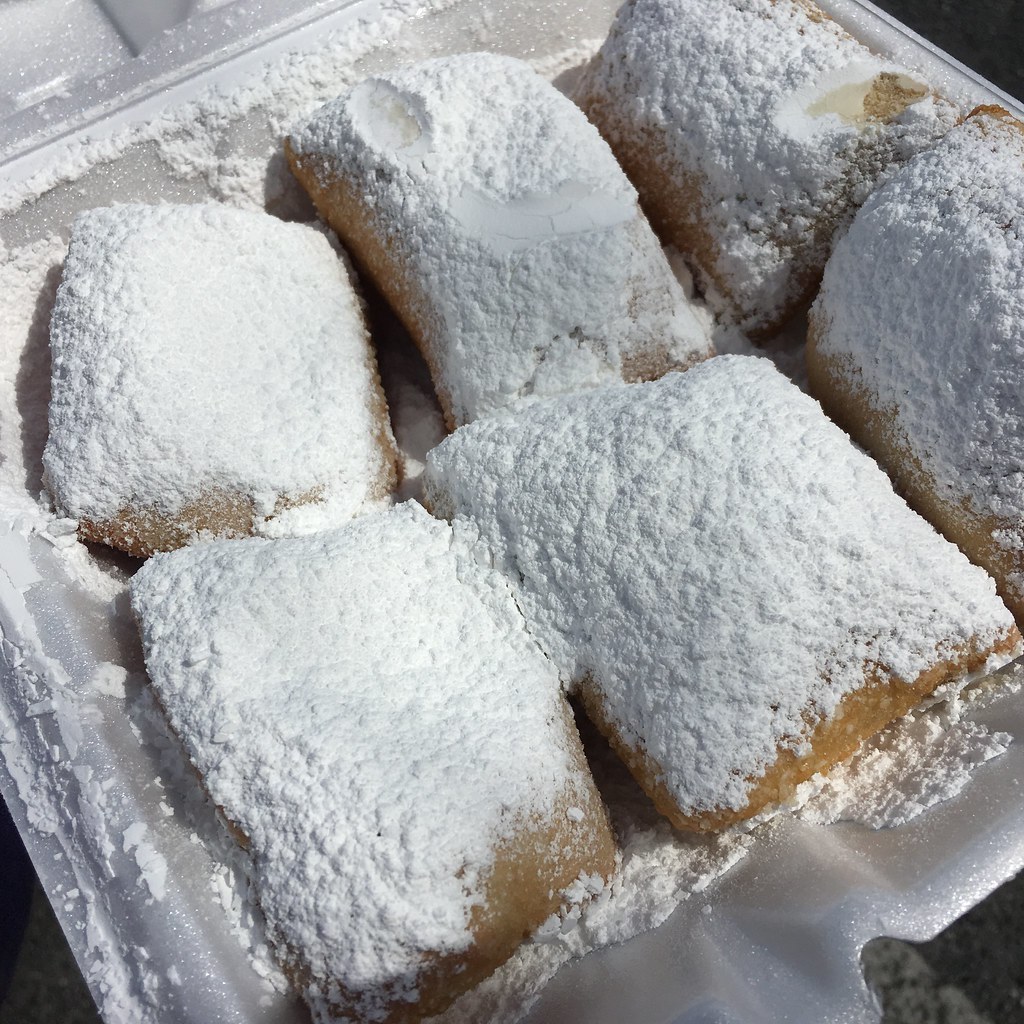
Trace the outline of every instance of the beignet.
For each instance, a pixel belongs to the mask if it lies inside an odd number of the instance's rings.
[[[290,164],[319,210],[403,321],[425,356],[450,428],[502,408],[519,398],[576,390],[612,380],[648,379],[706,358],[712,351],[708,335],[696,318],[636,200],[636,194],[598,133],[570,101],[520,60],[478,52],[436,59],[370,78],[324,108],[285,142]]]
[[[721,318],[762,339],[776,332],[814,293],[835,235],[876,185],[913,154],[931,145],[955,123],[959,113],[919,76],[872,54],[809,0],[631,0],[620,9],[606,43],[577,83],[576,99],[607,140],[641,196],[641,204],[664,242],[673,244],[689,262],[709,304]]]
[[[435,1014],[501,964],[534,929],[600,892],[616,866],[615,846],[556,673],[527,634],[508,587],[495,572],[481,567],[464,535],[412,505],[361,517],[342,529],[303,538],[214,542],[155,557],[133,578],[132,601],[141,624],[147,667],[160,701],[216,804],[243,840],[251,858],[253,884],[279,959],[308,1001],[316,1020],[349,1019],[395,1024]]]
[[[719,829],[787,798],[798,783],[850,755],[861,741],[912,707],[940,682],[1014,648],[1020,638],[990,579],[905,505],[884,475],[810,399],[761,358],[722,356],[658,382],[611,387],[537,403],[515,416],[469,424],[447,439],[428,456],[427,498],[437,512],[473,522],[499,569],[510,578],[529,628],[663,813],[680,829]]]
[[[321,503],[341,522],[391,491],[396,484],[396,457],[386,405],[360,307],[344,264],[322,231],[258,213],[211,205],[153,206],[130,205],[89,211],[76,218],[51,321],[52,379],[48,440],[43,458],[46,483],[59,513],[78,519],[80,536],[142,556],[187,544],[198,536],[237,536],[266,531],[287,532],[300,506]]]
[[[811,388],[829,413],[878,459],[912,506],[995,578],[999,591],[1020,623],[1024,620],[1024,249],[1017,226],[1024,203],[1024,125],[999,108],[981,108],[933,150],[914,159],[866,204],[829,261],[819,298],[812,310],[807,357]]]

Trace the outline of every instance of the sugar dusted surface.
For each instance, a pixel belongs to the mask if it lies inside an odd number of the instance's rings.
[[[386,39],[405,60],[416,56],[397,27],[403,17],[422,12],[423,0],[403,0],[351,30],[324,36],[314,47],[288,53],[255,70],[241,86],[205,91],[195,102],[55,160],[32,182],[0,182],[0,206],[9,214],[26,195],[63,203],[60,190],[42,195],[57,182],[113,176],[119,197],[142,199],[152,186],[125,176],[121,164],[102,165],[155,139],[154,164],[187,188],[239,206],[310,216],[283,161],[277,155],[280,134],[356,78],[359,58],[372,43]],[[59,719],[62,731],[82,728],[105,741],[130,727],[126,748],[151,752],[164,769],[161,792],[175,813],[165,821],[168,859],[180,888],[209,900],[205,853],[216,867],[211,926],[175,957],[184,987],[225,986],[221,977],[207,979],[208,949],[223,969],[236,939],[260,977],[274,973],[244,875],[227,867],[240,851],[221,835],[211,808],[149,696],[150,688],[137,679],[138,700],[99,709],[91,698]],[[46,322],[66,245],[58,236],[27,246],[24,238],[4,235],[11,249],[0,248],[0,380],[6,400],[0,407],[0,477],[5,510],[34,509],[40,474],[39,456],[45,436],[49,373]],[[727,849],[747,848],[756,859],[762,844],[758,835],[714,837],[725,849],[718,861],[704,857],[698,845],[660,823],[645,797],[626,781],[620,792],[601,786],[618,825],[625,825],[623,883],[600,911],[603,925],[576,951],[623,940],[662,921],[689,892],[704,888],[728,864]],[[120,820],[101,768],[86,787],[75,778],[97,762],[83,753],[55,764],[33,756],[28,740],[57,716],[21,717],[21,693],[6,687],[0,712],[7,769],[18,772],[15,802],[27,806],[31,840],[38,846],[41,834],[65,824],[76,791],[88,796],[72,842],[62,845],[61,861],[89,865],[90,844],[118,843]],[[82,961],[105,1017],[135,1023],[166,1012],[168,994],[180,990],[158,977],[160,960],[118,945],[109,921],[132,917],[131,895],[146,899],[146,887],[132,884],[128,869],[117,876],[130,881],[122,888],[106,885],[110,867],[96,870],[97,886],[79,896],[74,914],[65,912],[70,895],[57,889],[64,925],[81,926],[89,938]],[[570,956],[562,942],[525,945],[501,973],[453,1010],[453,1018],[470,1024],[517,1020],[545,980]],[[66,522],[50,523],[43,528],[89,599],[107,594],[112,582],[97,570],[96,552],[77,542]],[[123,747],[116,747],[116,784],[152,791],[154,770],[146,761],[126,778]],[[922,748],[909,760],[922,777],[961,771],[963,764],[934,759],[931,748]],[[273,127],[263,142],[239,153],[236,125],[266,119]],[[96,625],[128,637],[135,632],[121,599]],[[34,703],[61,690],[49,667],[27,686],[26,702]],[[878,793],[914,792],[896,764],[872,790]],[[878,811],[867,797],[856,802],[868,819],[877,820]],[[126,650],[101,654],[132,665],[133,642]],[[198,871],[182,854],[182,848],[200,855]],[[861,820],[856,805],[839,815]],[[29,666],[38,664],[30,650],[20,652]],[[230,923],[221,935],[215,926],[223,915]],[[436,436],[441,428],[434,422],[422,433]],[[168,921],[164,908],[147,920]],[[563,938],[573,943],[583,930],[578,928]],[[415,428],[418,412],[405,410]],[[146,697],[147,715],[135,708]],[[792,894],[779,892],[780,906]]]
[[[215,800],[251,840],[259,899],[282,947],[299,951],[314,973],[312,1001],[338,995],[323,980],[334,979],[357,998],[368,1020],[380,1009],[380,996],[412,998],[424,954],[461,952],[470,945],[469,915],[481,898],[496,844],[554,805],[575,773],[558,725],[562,698],[556,673],[526,634],[506,583],[477,563],[467,543],[414,504],[363,518],[340,531],[284,541],[252,540],[203,545],[151,560],[136,577],[132,589],[154,687]]]
[[[297,153],[326,156],[328,173],[349,179],[373,208],[377,230],[387,238],[430,304],[423,327],[456,423],[466,422],[524,396],[575,390],[628,376],[631,365],[654,355],[654,361],[682,365],[709,354],[710,342],[691,310],[636,202],[636,195],[604,142],[573,104],[523,62],[486,53],[435,59],[368,79],[340,99],[328,104],[290,140]]]
[[[50,391],[49,319],[66,247],[58,235],[41,238],[21,249],[8,253],[0,246],[0,344],[0,479],[5,495],[16,496],[31,509],[41,489],[41,456],[47,435],[47,413]]]
[[[932,479],[940,499],[956,504],[965,499],[975,512],[1018,523],[1024,516],[1024,403],[1020,394],[1024,357],[1024,244],[1015,226],[1024,200],[1024,136],[988,117],[969,120],[949,134],[932,152],[919,156],[866,204],[830,261],[814,314],[823,323],[817,351],[868,392],[870,404],[884,412],[895,411],[897,435]]]
[[[437,508],[475,522],[500,568],[519,581],[517,599],[544,648],[571,682],[593,677],[611,718],[631,746],[641,745],[663,770],[666,784],[684,810],[742,809],[748,800],[747,774],[758,776],[775,761],[779,748],[799,749],[808,725],[831,716],[843,697],[864,685],[864,662],[877,662],[906,683],[976,638],[984,645],[1001,639],[1013,625],[990,580],[895,496],[885,475],[764,359],[724,356],[655,383],[623,386],[538,403],[518,415],[471,425],[455,433],[428,457],[427,491]]]
[[[795,301],[808,286],[807,271],[824,266],[833,232],[894,168],[948,130],[959,114],[951,104],[930,98],[914,103],[890,123],[854,121],[840,114],[842,89],[865,83],[881,72],[908,73],[872,54],[827,18],[812,18],[806,4],[793,0],[639,0],[623,7],[594,67],[583,77],[579,94],[608,107],[601,121],[614,149],[647,149],[652,139],[665,146],[664,172],[675,190],[692,187],[691,176],[704,195],[700,210],[720,253],[700,276],[712,306],[746,328],[758,328]],[[722,280],[732,298],[718,294],[712,280]]]
[[[52,318],[53,386],[45,469],[59,512],[103,521],[131,506],[173,513],[190,501],[218,490],[255,498],[257,528],[279,499],[318,497],[342,519],[352,516],[375,492],[386,469],[373,402],[374,367],[360,308],[344,264],[326,236],[318,229],[212,204],[187,206],[121,206],[90,211],[77,218]]]

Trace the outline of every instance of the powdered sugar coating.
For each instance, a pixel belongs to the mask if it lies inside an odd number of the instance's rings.
[[[453,423],[464,423],[526,395],[555,393],[688,364],[711,353],[709,340],[690,308],[636,202],[636,196],[605,143],[573,104],[520,60],[480,53],[434,59],[366,80],[338,100],[326,105],[290,140],[295,154],[322,158],[320,178],[340,177],[364,199],[375,227],[420,298],[419,327],[441,396]]]
[[[1016,228],[1024,200],[1024,139],[1019,126],[982,115],[959,126],[932,151],[916,158],[865,205],[830,260],[815,309],[818,356],[835,362],[840,373],[866,392],[871,407],[893,416],[896,439],[916,459],[942,502],[1019,525],[1024,519],[1024,402],[1020,388],[1024,365],[1024,244]],[[1023,544],[1019,533],[995,537],[1012,551]],[[1019,581],[1011,588],[1024,597]]]
[[[814,285],[830,250],[833,233],[895,167],[942,135],[958,118],[954,105],[931,96],[920,77],[875,56],[810,3],[798,0],[636,0],[622,6],[606,43],[577,88],[582,102],[630,173],[634,161],[653,161],[651,179],[677,217],[690,222],[686,238],[667,237],[694,261],[700,283],[717,313],[753,332],[778,324]],[[865,115],[864,99],[874,78],[888,72],[923,97],[891,120]],[[695,209],[686,213],[687,193],[698,192]],[[710,237],[708,252],[695,251],[706,232]],[[641,186],[641,199],[647,207],[653,197]]]
[[[723,356],[655,383],[624,386],[538,403],[517,416],[463,427],[434,450],[428,461],[428,493],[438,509],[474,520],[500,568],[518,582],[517,599],[532,630],[569,681],[591,678],[605,698],[606,714],[632,747],[642,746],[663,771],[665,786],[683,810],[743,809],[754,778],[775,762],[779,748],[800,750],[811,726],[833,714],[842,698],[865,685],[865,663],[877,663],[906,683],[977,637],[981,646],[1004,638],[1013,626],[989,579],[896,498],[885,475],[824,417],[820,408],[761,358]]]
[[[563,700],[556,673],[529,637],[504,581],[479,565],[468,543],[414,504],[357,519],[346,528],[305,538],[218,542],[154,557],[133,579],[132,600],[141,622],[148,670],[163,704],[214,799],[250,840],[259,898],[286,963],[307,965],[312,976],[306,993],[319,1019],[340,1002],[338,984],[364,1020],[378,1020],[388,1000],[414,1000],[426,955],[464,952],[471,944],[470,913],[481,901],[497,845],[535,818],[544,819],[581,778],[560,726]]]
[[[250,496],[256,501],[256,529],[280,499],[316,498],[336,505],[339,517],[348,518],[381,489],[391,472],[390,434],[359,303],[343,263],[321,230],[211,204],[187,206],[123,206],[89,211],[77,217],[51,324],[53,375],[49,438],[43,458],[48,485],[61,513],[96,520],[110,519],[126,508],[152,508],[170,514],[212,490]]]

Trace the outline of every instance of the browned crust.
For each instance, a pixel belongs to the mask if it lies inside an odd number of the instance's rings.
[[[583,784],[569,787],[545,814],[521,823],[514,836],[498,845],[489,878],[484,887],[484,901],[473,909],[470,922],[472,942],[466,953],[455,955],[425,955],[416,984],[418,999],[414,1004],[396,998],[379,1024],[411,1024],[444,1011],[460,996],[492,974],[543,923],[567,905],[563,894],[582,874],[599,876],[607,883],[615,871],[618,855],[608,816],[589,771],[568,701],[561,697],[560,726]],[[298,990],[305,991],[314,978],[300,951],[284,949],[283,966]],[[339,1002],[331,1006],[332,1012],[340,1016],[358,1015],[358,994],[341,990]],[[573,825],[568,816],[569,808],[578,808],[585,813],[581,823]]]
[[[109,519],[78,518],[78,533],[82,540],[107,545],[144,560],[157,552],[174,550],[192,543],[198,535],[227,539],[251,536],[256,532],[257,515],[255,503],[250,495],[219,489],[208,489],[176,511],[168,512],[140,505],[123,507]],[[373,420],[373,435],[380,463],[377,474],[367,490],[367,500],[380,500],[393,493],[400,483],[399,457],[391,432],[388,408],[377,365],[366,339],[365,363],[369,378],[368,402]],[[324,501],[323,487],[314,487],[300,495],[279,495],[270,519],[289,509]]]
[[[430,342],[433,321],[430,298],[419,286],[415,275],[408,270],[401,239],[380,222],[362,191],[335,172],[329,159],[316,154],[297,154],[286,138],[283,148],[292,172],[310,196],[319,214],[341,239],[362,274],[370,280],[399,317],[427,364],[449,432],[456,427],[451,397],[442,382],[439,365]]]
[[[258,518],[254,501],[250,495],[210,488],[172,513],[145,506],[125,506],[109,519],[78,518],[78,534],[82,540],[107,545],[143,560],[158,552],[174,550],[192,543],[198,535],[227,539],[251,536],[255,533]],[[367,494],[369,500],[381,499],[392,493],[399,483],[398,458],[388,425],[387,408],[378,377],[374,368],[375,386],[370,398],[375,418],[374,435],[380,455],[380,469]],[[269,518],[279,515],[286,510],[323,501],[323,488],[317,487],[299,495],[279,497]]]
[[[673,358],[667,346],[655,346],[647,351],[623,357],[621,366],[622,378],[627,383],[648,382],[658,380],[666,374],[675,371],[682,372],[716,355],[713,346],[702,352],[696,352],[683,361]]]
[[[973,121],[979,124],[983,130],[987,127],[985,118],[998,123],[990,127],[999,128],[1006,128],[1024,136],[1024,123],[1001,106],[992,104],[984,104],[975,107],[963,121]]]
[[[908,107],[928,95],[928,90],[923,86],[913,83],[908,85],[908,80],[905,76],[889,72],[883,72],[876,76],[863,102],[865,119],[869,121],[888,122],[901,113]]]
[[[872,395],[860,382],[859,372],[820,351],[819,341],[827,332],[821,312],[813,312],[809,319],[806,358],[810,390],[831,418],[870,453],[886,471],[908,504],[962,551],[971,561],[987,570],[995,580],[997,591],[1019,625],[1024,625],[1024,592],[1012,582],[1015,576],[1024,572],[1024,529],[1020,522],[978,512],[973,506],[969,495],[964,495],[957,501],[947,501],[938,495],[933,476],[925,470],[898,426],[898,409],[880,409]],[[1019,538],[1021,546],[1018,550],[998,544],[997,534]]]
[[[864,686],[843,698],[835,715],[811,728],[810,712],[806,737],[792,737],[807,752],[797,754],[788,744],[779,746],[776,759],[762,775],[745,774],[745,766],[736,765],[736,776],[744,776],[750,786],[748,802],[742,809],[720,808],[700,812],[680,806],[664,784],[664,774],[657,762],[640,746],[631,746],[614,725],[604,695],[592,678],[584,681],[579,690],[585,710],[659,810],[678,830],[702,832],[719,831],[751,817],[763,809],[783,803],[793,794],[797,786],[819,772],[827,771],[853,754],[863,741],[908,712],[944,681],[981,668],[990,654],[1010,654],[1022,638],[1013,626],[994,644],[984,647],[975,642],[960,649],[955,657],[939,662],[923,672],[909,685],[896,679],[879,664],[864,663]]]
[[[565,742],[573,752],[573,766],[585,783],[567,790],[547,815],[525,823],[520,832],[497,848],[494,864],[485,888],[485,903],[474,910],[471,923],[473,945],[465,958],[456,964],[453,977],[442,977],[428,987],[437,993],[431,1013],[441,1012],[458,995],[475,986],[509,958],[542,923],[567,905],[562,893],[583,874],[598,875],[607,882],[616,870],[617,850],[606,810],[591,777],[568,700],[560,699],[561,727]],[[418,1007],[411,1012],[389,1018],[388,1024],[410,1024],[426,1014]],[[584,819],[574,826],[567,815],[572,806],[584,811]]]
[[[178,512],[170,514],[151,508],[124,507],[112,518],[100,520],[83,517],[78,520],[78,533],[81,540],[99,543],[118,549],[138,558],[147,558],[159,551],[169,551],[186,545],[198,534],[205,533],[230,538],[251,535],[255,503],[249,497],[217,491],[207,493],[182,507]]]

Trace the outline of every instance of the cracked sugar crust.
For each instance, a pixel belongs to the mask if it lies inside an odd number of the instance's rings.
[[[920,511],[994,574],[1019,620],[1024,613],[1024,405],[1020,394],[1024,355],[1024,246],[1017,227],[1024,198],[1024,127],[1000,108],[982,108],[929,152],[912,161],[865,205],[830,260],[812,316],[814,337],[808,352],[812,383],[823,402],[886,465]]]
[[[514,880],[519,840],[550,831],[545,851],[511,895],[511,947],[573,897],[559,895],[582,875],[609,875],[615,855],[603,807],[593,787],[555,670],[530,639],[505,581],[480,565],[466,537],[412,503],[357,519],[343,529],[302,538],[215,542],[153,557],[133,579],[132,601],[141,625],[148,671],[162,704],[216,803],[247,839],[258,897],[288,971],[301,982],[318,1020],[343,1011],[367,1020],[416,1019],[436,1002],[431,972],[439,970],[458,991],[509,938],[493,923],[503,912],[491,876]],[[543,889],[539,911],[529,903]]]
[[[576,99],[605,136],[640,193],[641,202],[663,240],[676,246],[693,265],[709,303],[720,316],[759,336],[771,334],[813,293],[836,233],[875,187],[913,154],[935,143],[959,118],[954,105],[935,96],[921,77],[874,55],[813,5],[805,0],[636,0],[623,6],[604,45],[577,85]]]
[[[480,52],[436,59],[370,78],[321,110],[289,139],[292,166],[327,219],[405,321],[427,358],[450,425],[466,422],[524,397],[575,390],[614,380],[648,378],[711,355],[711,345],[637,205],[636,194],[595,129],[569,100],[521,61]]]
[[[474,523],[499,568],[511,578],[528,624],[567,681],[578,686],[605,726],[653,769],[649,782],[687,817],[701,819],[726,809],[742,814],[756,784],[785,752],[803,757],[813,727],[833,719],[845,698],[864,689],[872,673],[908,687],[937,665],[1015,639],[1013,624],[990,579],[897,498],[883,472],[822,414],[820,407],[760,358],[724,356],[653,383],[613,387],[536,404],[519,414],[463,427],[430,453],[426,494],[437,510]]]
[[[47,484],[61,513],[98,524],[144,522],[148,519],[170,524],[209,521],[212,533],[227,521],[244,533],[260,529],[266,519],[304,501],[334,506],[342,520],[358,512],[369,499],[385,497],[395,480],[393,440],[360,305],[343,262],[322,231],[260,214],[212,205],[121,206],[89,211],[77,217],[51,322],[53,380],[44,463]]]

